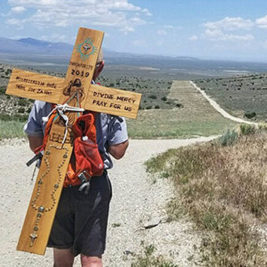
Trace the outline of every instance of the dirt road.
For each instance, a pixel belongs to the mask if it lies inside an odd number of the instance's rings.
[[[129,266],[134,259],[133,254],[142,251],[141,241],[146,245],[154,245],[157,249],[156,253],[161,254],[182,266],[192,266],[192,260],[198,260],[193,247],[199,245],[199,237],[191,231],[191,225],[187,222],[160,223],[158,226],[144,231],[144,226],[165,220],[165,204],[172,196],[172,190],[168,182],[160,179],[155,184],[145,171],[144,162],[152,156],[165,151],[170,148],[174,148],[212,139],[214,137],[193,139],[173,140],[130,140],[129,150],[123,159],[115,162],[114,168],[109,172],[113,187],[113,197],[111,205],[106,252],[104,256],[104,266]],[[0,181],[1,187],[0,197],[1,201],[0,210],[0,244],[1,248],[0,255],[0,266],[6,267],[21,266],[38,266],[43,267],[52,266],[52,256],[51,249],[47,249],[45,257],[16,251],[16,245],[22,225],[32,190],[33,186],[31,179],[33,168],[26,167],[25,163],[32,155],[25,140],[13,140],[2,142],[0,148],[1,161],[0,168],[1,177]],[[78,258],[74,266],[80,266]]]

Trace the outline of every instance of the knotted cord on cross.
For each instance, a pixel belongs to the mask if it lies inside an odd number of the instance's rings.
[[[64,137],[62,141],[62,144],[64,144],[67,136],[68,130],[67,131],[68,127],[69,119],[67,115],[65,115],[65,112],[76,112],[80,113],[85,111],[84,109],[79,107],[79,99],[78,92],[75,92],[66,102],[65,104],[57,104],[46,117],[41,118],[44,122],[48,122],[50,116],[56,111],[63,120],[64,120],[65,124],[65,130]],[[70,106],[68,105],[69,101],[74,97],[76,96],[77,98],[77,107]]]

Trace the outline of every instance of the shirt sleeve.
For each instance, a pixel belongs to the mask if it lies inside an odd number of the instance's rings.
[[[109,126],[108,137],[108,144],[110,145],[114,145],[122,143],[128,140],[127,126],[126,123],[125,118],[115,116],[115,117],[112,118]]]
[[[41,118],[49,114],[48,104],[44,102],[40,101],[35,101],[31,111],[29,115],[28,120],[24,127],[24,132],[29,136],[43,136],[44,128],[44,124]]]

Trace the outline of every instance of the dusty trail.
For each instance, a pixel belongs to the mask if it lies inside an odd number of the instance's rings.
[[[254,122],[253,122],[241,119],[242,118],[235,117],[226,112],[225,110],[220,107],[220,105],[209,96],[206,93],[206,92],[199,88],[194,82],[190,81],[189,82],[190,84],[203,95],[203,97],[207,99],[212,107],[216,110],[224,117],[231,120],[236,122],[241,123],[249,124],[257,126],[259,124]]]
[[[170,148],[174,148],[199,142],[211,140],[213,137],[193,139],[173,140],[131,140],[129,150],[123,159],[115,162],[114,168],[109,172],[113,187],[113,196],[110,213],[106,254],[104,256],[104,266],[130,266],[132,259],[131,253],[138,253],[141,249],[140,244],[142,240],[147,245],[153,244],[162,255],[173,258],[174,262],[183,266],[192,266],[192,262],[188,262],[187,258],[193,256],[194,252],[193,246],[199,244],[199,237],[195,234],[190,232],[191,225],[187,222],[163,223],[154,228],[147,230],[141,230],[146,223],[152,223],[161,219],[164,220],[164,208],[166,201],[172,197],[172,188],[162,179],[153,184],[145,170],[144,163],[149,158]],[[0,150],[1,160],[0,169],[1,177],[0,182],[1,188],[0,197],[1,201],[0,210],[0,233],[1,237],[0,242],[1,249],[0,256],[0,266],[7,267],[12,266],[52,266],[52,256],[51,249],[48,249],[44,257],[16,251],[15,248],[33,187],[31,182],[32,168],[26,168],[25,163],[32,155],[25,141],[16,139],[1,143]],[[78,258],[74,266],[80,266]]]

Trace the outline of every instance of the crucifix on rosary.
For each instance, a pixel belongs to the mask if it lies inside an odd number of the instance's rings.
[[[77,110],[88,110],[132,118],[136,118],[141,98],[141,94],[106,87],[98,85],[92,84],[92,80],[98,55],[101,48],[104,32],[83,28],[80,27],[68,68],[65,79],[52,76],[39,74],[17,69],[13,69],[6,93],[11,95],[49,102],[57,104],[60,115],[54,122],[51,129],[39,171],[28,208],[17,247],[18,250],[44,255],[61,193],[67,169],[73,149],[73,145],[71,135],[71,128],[77,117]]]

